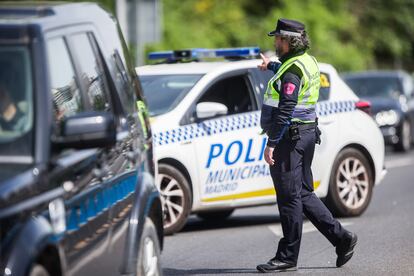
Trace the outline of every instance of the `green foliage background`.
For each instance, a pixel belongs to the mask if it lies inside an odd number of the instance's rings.
[[[312,43],[311,53],[316,56],[319,61],[331,63],[340,71],[347,71],[380,68],[400,68],[414,71],[414,0],[159,0],[162,5],[163,39],[160,43],[146,45],[146,51],[191,48],[258,46],[264,51],[273,49],[273,39],[267,36],[267,32],[274,29],[276,20],[281,17],[299,20],[306,24]],[[100,3],[110,11],[115,12],[115,0],[88,0]],[[73,0],[77,2],[82,0]]]
[[[147,51],[201,47],[218,47],[259,46],[264,50],[273,50],[273,39],[266,35],[268,31],[273,30],[277,19],[281,17],[295,19],[305,23],[312,42],[311,53],[316,56],[319,61],[331,63],[341,71],[359,70],[377,68],[404,68],[410,70],[414,70],[414,0],[361,0],[357,1],[345,0],[264,0],[257,1],[247,0],[162,0],[163,8],[163,42],[147,46]]]

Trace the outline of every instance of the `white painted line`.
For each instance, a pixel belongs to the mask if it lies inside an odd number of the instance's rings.
[[[407,158],[409,157],[395,160],[389,160],[385,162],[385,166],[387,169],[401,167],[410,166],[414,165],[414,160],[411,158]]]
[[[279,237],[283,237],[283,233],[280,223],[279,225],[269,226],[268,227],[271,232],[276,236]]]
[[[303,223],[302,234],[318,231],[316,227],[309,221],[307,221]],[[276,236],[279,237],[283,237],[283,233],[282,229],[281,224],[277,224],[277,225],[268,226],[269,230]],[[348,226],[354,224],[351,222],[341,222],[341,225],[344,226]]]

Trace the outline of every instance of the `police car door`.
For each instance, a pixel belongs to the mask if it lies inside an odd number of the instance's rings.
[[[233,205],[247,205],[263,202],[263,195],[274,193],[271,184],[268,167],[263,160],[263,153],[265,146],[265,137],[260,134],[259,122],[260,116],[257,103],[247,72],[239,72],[235,74],[225,76],[216,80],[203,93],[195,105],[195,118],[198,128],[202,129],[203,134],[200,139],[196,139],[195,146],[199,176],[200,200],[203,205],[209,204],[226,206]]]
[[[322,133],[321,138],[321,144],[315,146],[315,158],[313,159],[312,168],[314,184],[314,188],[317,195],[320,193],[317,189],[320,185],[322,180],[326,178],[330,173],[330,167],[326,165],[328,160],[331,160],[335,157],[331,154],[337,150],[338,138],[341,129],[338,118],[338,114],[347,110],[348,106],[346,102],[340,101],[333,101],[330,97],[332,88],[331,83],[332,77],[329,71],[325,71],[321,70],[320,75],[321,83],[318,101],[316,108],[317,115],[319,120],[318,126]],[[336,90],[334,86],[332,90]]]

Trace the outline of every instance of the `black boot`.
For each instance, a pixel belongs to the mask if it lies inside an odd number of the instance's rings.
[[[278,272],[289,271],[295,271],[297,270],[297,266],[295,264],[291,264],[285,263],[280,261],[275,258],[274,258],[270,260],[265,264],[260,264],[257,266],[257,270],[263,273],[271,272],[275,272],[280,271]]]
[[[343,238],[340,243],[336,248],[336,252],[338,256],[337,259],[336,264],[337,268],[342,266],[350,260],[353,255],[354,251],[353,250],[357,242],[357,235],[353,233],[349,232],[347,232]]]

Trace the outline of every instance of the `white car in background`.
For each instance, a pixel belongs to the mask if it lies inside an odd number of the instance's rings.
[[[274,73],[258,71],[257,66],[262,60],[242,58],[246,56],[258,56],[259,48],[237,48],[230,49],[157,52],[150,55],[152,59],[161,58],[168,59],[168,63],[143,66],[136,69],[142,84],[152,121],[154,153],[158,166],[157,182],[164,200],[165,222],[165,233],[169,234],[179,231],[185,224],[189,214],[194,213],[204,219],[223,219],[231,215],[235,208],[277,203],[268,165],[262,159],[267,137],[260,134],[260,108],[267,83]],[[334,68],[328,64],[320,64],[321,78],[321,87],[317,110],[322,143],[316,146],[316,152],[312,167],[313,171],[315,192],[319,197],[324,198],[327,205],[334,214],[342,216],[356,216],[363,213],[371,200],[373,186],[381,181],[385,175],[384,162],[384,142],[380,130],[369,115],[369,103],[361,101],[340,78]],[[231,56],[232,61],[206,62],[170,62],[184,57],[197,58],[215,56]]]

